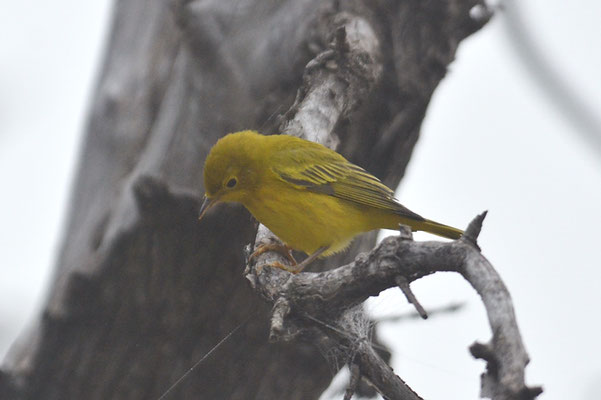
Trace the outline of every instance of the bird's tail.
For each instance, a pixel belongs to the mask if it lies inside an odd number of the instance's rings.
[[[459,239],[464,232],[462,230],[449,226],[430,220],[426,220],[422,221],[412,224],[413,229],[419,231],[423,231],[437,235],[443,237],[451,239]]]

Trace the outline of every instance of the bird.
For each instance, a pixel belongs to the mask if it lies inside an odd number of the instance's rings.
[[[294,273],[302,271],[306,266],[317,258],[326,257],[344,250],[358,234],[377,229],[398,229],[399,223],[408,226],[414,231],[423,231],[451,239],[457,239],[463,234],[462,230],[427,219],[401,205],[394,197],[394,192],[373,175],[361,167],[350,162],[340,154],[318,143],[287,135],[263,135],[251,129],[228,134],[217,141],[206,158],[203,171],[205,195],[200,211],[199,220],[214,205],[224,202],[239,202],[260,222],[268,228],[283,241],[285,245],[270,244],[261,246],[251,255],[251,259],[268,250],[279,251],[291,260],[292,266],[286,266],[276,262],[272,265]],[[291,248],[305,253],[309,256],[298,265],[290,253]]]

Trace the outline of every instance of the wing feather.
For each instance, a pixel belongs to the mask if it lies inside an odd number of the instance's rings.
[[[364,206],[373,207],[416,220],[424,220],[424,218],[404,207],[394,197],[394,193],[377,178],[358,166],[349,162],[339,154],[326,148],[312,147],[308,149],[304,148],[288,149],[277,153],[274,160],[272,170],[280,179],[298,188],[329,195]]]

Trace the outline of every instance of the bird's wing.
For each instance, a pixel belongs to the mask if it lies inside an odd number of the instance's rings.
[[[293,149],[277,155],[272,170],[280,179],[298,188],[328,195],[349,201],[359,205],[367,206],[389,211],[395,214],[416,220],[423,220],[423,218],[400,204],[394,197],[394,193],[377,178],[358,166],[349,162],[344,157],[326,148],[322,149]]]

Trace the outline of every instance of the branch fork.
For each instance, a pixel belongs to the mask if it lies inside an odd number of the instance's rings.
[[[454,242],[415,242],[409,239],[406,232],[399,236],[386,238],[371,253],[359,255],[352,263],[324,272],[305,272],[294,275],[275,268],[259,268],[255,265],[248,268],[246,276],[253,283],[253,287],[265,300],[274,303],[270,340],[289,340],[308,330],[318,329],[326,336],[342,346],[348,346],[349,340],[362,338],[361,332],[346,331],[338,327],[338,322],[343,318],[346,311],[360,304],[369,297],[373,296],[390,287],[398,286],[423,317],[427,314],[408,287],[412,281],[439,271],[453,271],[462,274],[480,295],[487,311],[493,337],[490,344],[471,346],[472,355],[487,361],[487,370],[482,376],[482,395],[497,400],[529,400],[541,393],[542,388],[526,386],[524,377],[528,356],[522,343],[509,293],[494,269],[481,253],[476,241],[486,213],[475,217],[468,227],[464,236]],[[378,357],[368,343],[360,344],[356,348],[355,359],[364,377],[374,384],[384,397],[394,399],[413,399],[420,398],[392,373],[394,384],[390,386],[368,371],[382,373],[386,369],[376,361]]]

